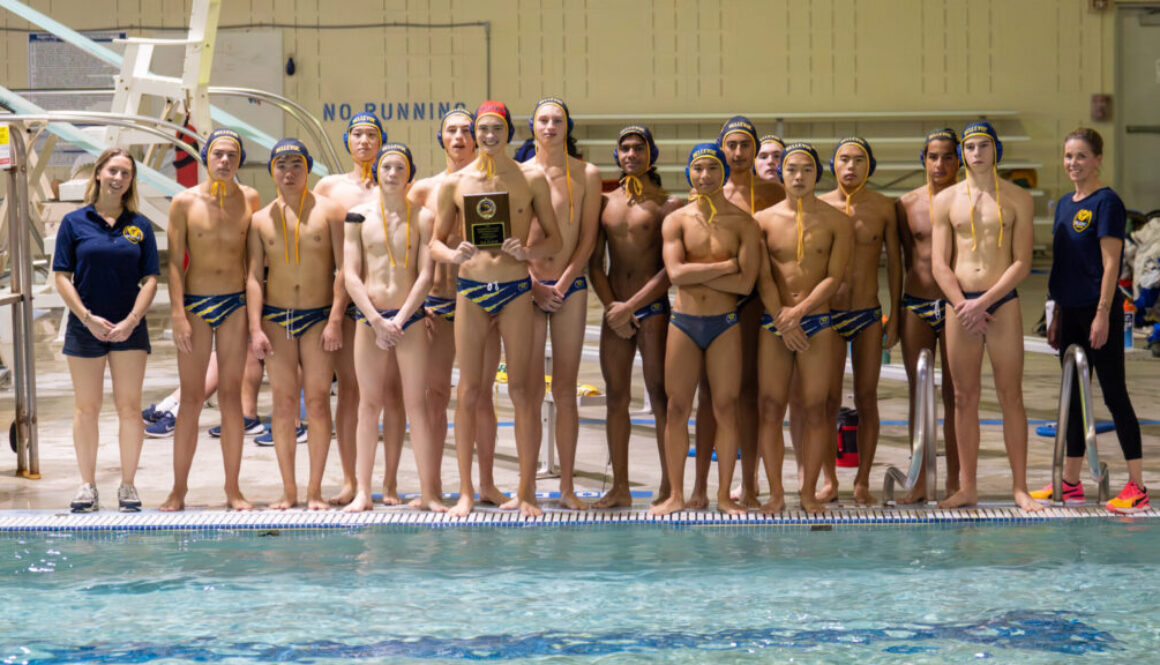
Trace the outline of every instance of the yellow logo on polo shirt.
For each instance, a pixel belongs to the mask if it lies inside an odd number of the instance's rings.
[[[1077,232],[1082,232],[1087,229],[1091,222],[1092,212],[1089,210],[1084,209],[1077,212],[1072,222],[1073,229]]]
[[[123,231],[123,237],[133,244],[136,245],[143,241],[143,232],[138,226],[128,226]]]

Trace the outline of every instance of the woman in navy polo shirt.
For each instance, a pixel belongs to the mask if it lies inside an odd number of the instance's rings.
[[[1126,227],[1126,208],[1114,191],[1099,181],[1103,142],[1097,131],[1081,127],[1064,138],[1064,168],[1076,191],[1063,195],[1055,208],[1052,270],[1048,289],[1056,304],[1055,316],[1048,330],[1048,341],[1062,352],[1073,344],[1080,344],[1096,374],[1126,460],[1130,479],[1118,496],[1107,503],[1108,510],[1131,514],[1149,509],[1149,497],[1142,478],[1141,430],[1127,391],[1124,364],[1123,297],[1117,287]],[[1084,493],[1079,476],[1085,450],[1082,416],[1078,388],[1073,388],[1066,435],[1067,453],[1063,474],[1063,498],[1066,503],[1083,503]],[[1043,500],[1051,497],[1051,485],[1032,495]]]
[[[121,511],[139,511],[141,503],[133,484],[143,440],[143,424],[139,415],[146,359],[150,349],[145,314],[155,295],[159,270],[157,248],[150,222],[137,212],[136,165],[131,155],[121,148],[109,148],[99,156],[84,196],[86,206],[65,216],[59,228],[53,262],[56,287],[70,311],[63,345],[75,391],[73,435],[82,484],[70,506],[74,512],[97,510],[99,502],[95,479],[96,457],[99,444],[98,419],[101,408],[106,359],[110,369],[114,400],[118,414],[122,482],[117,492]]]

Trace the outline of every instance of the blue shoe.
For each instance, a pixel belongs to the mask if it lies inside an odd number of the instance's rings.
[[[270,447],[274,445],[272,430],[267,429],[265,433],[255,438],[255,443],[260,446]],[[307,424],[300,424],[296,430],[296,435],[297,443],[303,443],[307,442]]]
[[[166,411],[161,413],[160,417],[152,424],[145,428],[144,435],[155,438],[164,438],[172,436],[175,426],[176,418],[171,412]]]
[[[264,433],[266,430],[262,422],[259,418],[255,418],[243,417],[243,432],[244,436],[252,436]],[[219,425],[210,428],[207,433],[214,438],[221,438],[221,426]]]
[[[161,417],[164,412],[157,409],[155,404],[150,404],[149,407],[142,411],[142,417],[145,424],[147,425],[155,423]]]

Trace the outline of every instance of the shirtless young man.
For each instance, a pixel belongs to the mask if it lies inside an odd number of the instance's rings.
[[[413,506],[442,513],[446,510],[441,501],[441,472],[442,446],[432,435],[427,404],[426,386],[429,343],[424,327],[412,325],[424,320],[423,302],[430,286],[433,267],[428,255],[429,233],[434,216],[428,209],[412,205],[404,194],[416,171],[410,150],[404,144],[388,143],[381,148],[372,171],[378,186],[378,200],[355,207],[346,215],[345,248],[348,270],[344,270],[347,289],[360,314],[361,324],[355,335],[355,361],[361,391],[357,432],[357,491],[354,500],[344,509],[348,513],[373,509],[371,485],[380,416],[392,403],[385,392],[391,384],[402,384],[403,398],[410,423],[411,439],[420,481],[420,499]],[[387,374],[398,375],[388,383]]]
[[[1013,493],[1016,504],[1026,512],[1044,509],[1029,495],[1026,484],[1027,422],[1022,393],[1023,351],[1022,324],[1016,287],[1030,273],[1033,241],[1033,204],[1029,192],[997,176],[997,164],[1002,158],[1002,146],[993,127],[985,121],[969,124],[962,133],[960,154],[966,168],[966,179],[941,192],[934,200],[932,239],[932,273],[949,306],[946,312],[946,339],[950,371],[954,380],[956,430],[960,468],[960,489],[939,504],[945,508],[977,504],[977,461],[980,436],[978,418],[982,356],[985,348],[991,361],[996,392],[1002,412],[1004,441],[1013,475]]]
[[[655,430],[662,471],[661,483],[653,504],[667,500],[670,488],[664,445],[667,398],[664,389],[664,357],[670,309],[667,291],[671,285],[663,263],[661,229],[663,218],[680,207],[682,203],[663,189],[655,165],[659,153],[649,128],[632,124],[619,132],[614,158],[623,172],[620,188],[604,196],[597,243],[588,267],[593,288],[604,306],[600,345],[601,368],[607,392],[607,436],[613,472],[612,488],[593,506],[599,508],[633,505],[628,473],[628,451],[631,428],[629,413],[634,355],[640,350],[644,380],[655,419]]]
[[[287,137],[275,143],[267,166],[278,192],[277,199],[254,215],[248,237],[247,311],[251,346],[258,360],[265,360],[273,397],[272,431],[284,492],[269,508],[285,510],[298,503],[295,463],[297,441],[296,424],[300,391],[304,393],[308,423],[309,476],[306,495],[309,510],[327,509],[321,488],[331,431],[330,391],[335,352],[341,347],[344,292],[334,273],[342,264],[342,225],[345,212],[336,202],[309,193],[307,178],[314,161],[299,140]]]
[[[531,342],[531,363],[533,375],[544,372],[549,328],[552,347],[552,395],[556,408],[556,443],[559,456],[561,505],[570,509],[586,509],[587,505],[576,497],[573,480],[579,424],[576,387],[584,340],[587,309],[587,281],[584,274],[595,244],[602,194],[602,186],[598,167],[568,155],[567,142],[573,126],[567,106],[558,98],[545,98],[536,104],[529,122],[535,141],[535,157],[523,164],[524,172],[540,172],[548,183],[562,243],[561,249],[548,256],[529,260],[533,301],[533,336]],[[545,397],[545,382],[535,381],[530,385],[537,410]],[[528,239],[530,244],[536,244],[542,236],[534,225]],[[537,451],[541,444],[542,428],[534,429]]]
[[[688,422],[694,392],[704,367],[712,390],[712,404],[717,426],[715,440],[719,475],[717,510],[731,514],[743,514],[747,509],[729,497],[738,446],[739,429],[737,415],[742,363],[741,332],[738,324],[738,297],[752,292],[760,265],[760,234],[751,216],[724,198],[723,186],[730,173],[725,155],[715,142],[696,145],[690,154],[686,177],[695,191],[691,203],[666,216],[662,226],[664,264],[677,293],[670,321],[665,360],[665,386],[668,397],[665,445],[671,492],[667,500],[651,507],[649,513],[662,515],[685,509],[684,470],[688,449]]]
[[[946,451],[946,496],[954,495],[959,485],[959,464],[954,423],[954,391],[947,353],[945,327],[945,301],[931,271],[931,216],[934,197],[956,182],[960,164],[957,152],[959,144],[957,135],[950,128],[931,131],[927,136],[920,156],[926,176],[926,184],[902,196],[897,203],[900,236],[906,271],[901,306],[900,338],[909,387],[909,429],[912,437],[915,423],[916,373],[918,358],[922,348],[934,352],[937,344],[942,366],[942,400],[944,411],[944,439]],[[926,495],[925,474],[920,474],[918,485],[901,501],[908,504],[938,498]]]
[[[876,165],[870,145],[861,137],[847,137],[838,142],[830,166],[837,180],[837,189],[818,197],[851,217],[854,234],[851,262],[843,283],[833,298],[832,328],[841,336],[829,397],[830,422],[835,422],[841,402],[847,342],[851,344],[855,406],[859,417],[857,439],[859,466],[854,482],[854,500],[859,505],[874,505],[876,500],[869,490],[870,476],[880,428],[877,393],[883,348],[890,348],[897,343],[902,270],[895,205],[892,199],[864,188]],[[837,499],[838,484],[835,466],[836,438],[830,436],[830,451],[823,459],[826,483],[818,499],[824,503]],[[883,342],[882,310],[878,297],[878,268],[885,243],[889,299],[889,314]]]
[[[516,497],[500,507],[519,510],[522,516],[542,515],[535,493],[539,415],[530,382],[544,380],[530,367],[533,316],[527,261],[556,255],[562,246],[547,180],[539,171],[525,171],[504,152],[514,133],[509,111],[501,102],[485,101],[476,111],[475,136],[480,155],[468,167],[449,177],[440,188],[431,251],[436,261],[458,264],[455,340],[460,370],[454,428],[460,483],[460,498],[451,513],[466,516],[475,506],[471,472],[476,410],[480,397],[488,327],[495,321],[503,341],[509,376],[509,392],[515,411],[515,430],[520,480]],[[500,248],[477,248],[456,226],[463,223],[465,195],[507,192],[510,216],[507,237]],[[543,234],[534,244],[529,242],[533,211]],[[454,248],[446,244],[456,237],[464,237]],[[480,207],[492,199],[482,199]]]
[[[804,511],[815,514],[825,510],[815,495],[817,478],[833,432],[826,408],[830,381],[837,358],[833,351],[838,337],[831,328],[830,299],[836,292],[848,267],[854,232],[847,217],[816,197],[814,190],[822,175],[822,163],[812,145],[794,142],[787,146],[779,172],[788,196],[785,201],[758,213],[756,217],[770,261],[762,264],[758,287],[766,313],[762,316],[762,328],[770,333],[760,335],[760,445],[770,486],[770,500],[760,508],[764,514],[778,512],[785,508],[782,468],[784,456],[783,419],[789,399],[791,381],[800,394],[800,409],[795,415],[800,421],[803,474],[799,500]]]
[[[717,141],[726,157],[730,175],[725,184],[723,192],[726,199],[751,216],[783,199],[785,195],[782,186],[756,178],[755,170],[758,137],[756,127],[745,116],[734,116],[723,125]],[[757,507],[757,407],[758,385],[756,363],[744,363],[741,368],[741,389],[739,397],[739,418],[742,479],[740,492],[734,494],[747,508]],[[708,505],[707,486],[712,447],[709,443],[715,439],[715,421],[713,417],[712,395],[706,372],[701,378],[696,421],[697,447],[695,483],[690,500],[690,507],[702,508]],[[762,311],[756,291],[738,297],[738,309],[743,358],[754,358],[757,354]]]
[[[758,178],[768,183],[776,184],[781,190],[780,200],[785,198],[786,194],[778,173],[785,150],[785,143],[779,135],[767,134],[760,136],[757,155],[755,161],[755,170]]]
[[[334,419],[338,451],[343,473],[343,485],[341,491],[329,500],[332,505],[345,505],[353,499],[356,488],[356,431],[358,415],[359,394],[353,356],[357,311],[345,292],[345,285],[340,277],[339,284],[343,289],[345,313],[342,323],[343,344],[334,355],[334,367],[337,378],[337,399]],[[345,211],[374,200],[376,184],[371,173],[375,157],[386,138],[380,121],[374,113],[358,113],[351,117],[343,137],[343,144],[352,158],[353,165],[349,172],[329,175],[318,181],[313,191],[315,195],[331,199]],[[387,460],[387,477],[393,477],[391,459],[397,469],[405,428],[401,391],[397,388],[389,393],[397,397],[395,407],[386,411],[383,437]],[[384,500],[397,499],[397,490],[393,487],[384,487]]]
[[[447,408],[450,400],[452,372],[455,359],[454,325],[456,298],[455,286],[458,266],[452,263],[434,263],[431,288],[425,300],[426,322],[430,345],[428,361],[427,396],[431,427],[436,445],[443,445],[448,430]],[[492,387],[500,359],[500,341],[498,331],[493,325],[489,331],[482,368],[480,397],[476,414],[476,448],[478,452],[480,481],[478,491],[481,501],[498,506],[509,500],[495,485],[493,476],[497,422],[492,399]],[[446,168],[439,174],[414,182],[407,194],[409,200],[436,214],[439,187],[448,176],[461,170],[476,158],[476,146],[474,136],[474,115],[466,109],[453,109],[443,116],[437,140],[445,152]],[[462,239],[457,234],[448,244],[457,246]],[[456,222],[453,233],[460,234],[461,223]]]
[[[239,134],[223,127],[209,134],[201,153],[208,172],[208,180],[178,194],[171,202],[168,229],[168,279],[174,344],[177,348],[181,401],[174,434],[174,486],[160,511],[184,510],[191,466],[197,443],[199,417],[205,398],[205,375],[210,356],[216,347],[219,365],[218,403],[221,414],[221,442],[225,471],[225,490],[228,506],[238,511],[253,508],[240,491],[239,478],[243,438],[243,423],[240,388],[246,361],[247,329],[245,314],[234,316],[245,304],[246,264],[246,239],[257,194],[246,194],[233,179],[245,158]],[[186,253],[189,257],[189,268],[182,268]]]

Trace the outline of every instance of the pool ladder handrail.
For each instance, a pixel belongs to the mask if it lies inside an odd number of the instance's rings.
[[[887,469],[883,487],[884,503],[889,506],[895,505],[894,496],[895,483],[901,485],[904,490],[909,491],[915,487],[920,477],[925,479],[927,505],[937,505],[937,424],[934,382],[934,362],[932,352],[928,349],[921,349],[916,368],[915,421],[911,441],[912,455],[908,474],[904,475],[898,468],[892,466]]]
[[[1062,495],[1063,467],[1066,451],[1066,435],[1074,380],[1078,370],[1081,409],[1084,422],[1084,436],[1086,447],[1086,454],[1093,479],[1098,483],[1098,500],[1102,503],[1107,501],[1110,495],[1108,466],[1098,458],[1096,429],[1092,406],[1091,372],[1085,353],[1080,345],[1074,343],[1064,351],[1062,375],[1053,459],[1052,488],[1052,505],[1064,505]]]

